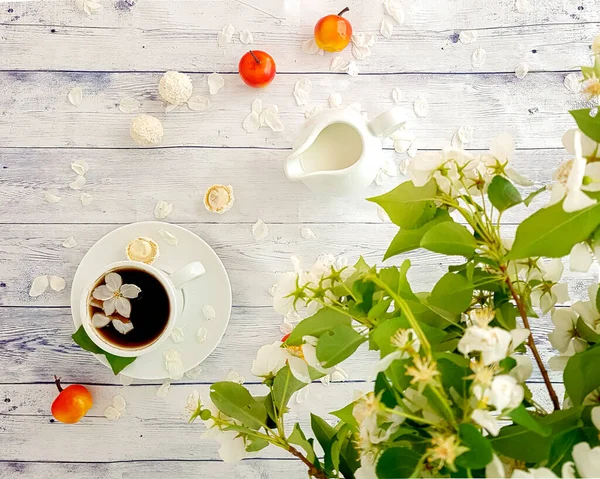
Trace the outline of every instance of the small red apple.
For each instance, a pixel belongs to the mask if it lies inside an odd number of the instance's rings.
[[[273,58],[265,52],[256,50],[254,51],[251,50],[241,58],[239,65],[239,72],[242,79],[248,86],[255,88],[264,88],[272,82],[276,74],[276,67]]]
[[[59,394],[52,403],[51,410],[53,416],[60,422],[70,424],[79,422],[83,416],[87,413],[92,406],[93,402],[92,397],[88,390],[83,385],[71,385],[63,389],[60,383],[60,378],[54,375],[56,387],[59,389]]]

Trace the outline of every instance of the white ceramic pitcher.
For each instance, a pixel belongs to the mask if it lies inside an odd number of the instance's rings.
[[[357,111],[345,109],[331,109],[322,111],[306,122],[300,135],[294,145],[294,152],[286,159],[285,172],[288,178],[293,181],[303,181],[308,188],[319,193],[340,196],[360,193],[373,182],[380,169],[382,148],[381,137],[387,136],[406,123],[406,116],[399,107],[394,107],[369,122]]]

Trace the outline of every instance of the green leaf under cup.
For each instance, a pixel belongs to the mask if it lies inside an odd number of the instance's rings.
[[[137,359],[136,357],[122,357],[114,355],[103,350],[99,347],[91,340],[82,325],[72,336],[73,341],[85,350],[97,354],[101,354],[105,356],[114,374],[117,375],[126,367]]]

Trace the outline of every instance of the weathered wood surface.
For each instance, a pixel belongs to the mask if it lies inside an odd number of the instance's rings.
[[[328,72],[332,54],[308,56],[301,51],[301,43],[311,37],[316,19],[340,10],[340,1],[301,0],[301,14],[294,8],[285,8],[296,2],[263,0],[250,2],[234,0],[158,1],[139,1],[132,7],[124,0],[104,1],[104,11],[90,18],[76,9],[72,2],[53,1],[10,4],[12,13],[4,7],[0,13],[0,32],[4,46],[11,54],[0,57],[0,68],[12,70],[131,71],[160,71],[168,69],[202,72],[236,72],[238,59],[250,47],[240,43],[237,32],[250,29],[254,36],[254,48],[268,50],[276,60],[279,72]],[[472,1],[444,2],[426,2],[414,0],[405,3],[406,23],[396,27],[391,40],[378,34],[384,10],[378,0],[350,0],[342,3],[352,9],[348,15],[356,32],[377,32],[378,38],[371,57],[358,63],[362,73],[445,72],[512,72],[520,62],[527,61],[532,71],[569,71],[587,60],[587,49],[600,27],[600,16],[593,0],[570,0],[562,2],[535,2],[533,11],[524,15],[516,11],[514,0],[497,0],[484,7]],[[217,45],[217,32],[229,22],[237,29],[232,43],[223,48]],[[488,57],[484,67],[474,68],[471,64],[471,53],[480,46],[487,50]],[[458,34],[463,29],[479,31],[477,43],[465,45],[458,41]],[[353,58],[349,50],[340,54],[348,59]]]
[[[512,133],[519,148],[558,148],[563,132],[575,125],[567,110],[581,104],[581,96],[569,92],[563,85],[565,73],[535,73],[520,80],[513,74],[449,74],[371,75],[354,77],[344,74],[293,74],[279,76],[268,89],[250,91],[236,74],[224,74],[225,86],[217,95],[209,95],[205,74],[191,74],[196,94],[210,96],[211,106],[206,112],[191,111],[183,106],[167,114],[158,93],[159,73],[124,73],[22,72],[0,72],[0,146],[9,147],[136,148],[129,134],[129,126],[134,114],[123,114],[117,106],[123,97],[136,97],[142,104],[137,113],[153,114],[163,121],[165,133],[161,147],[186,146],[291,148],[305,120],[305,111],[317,106],[327,108],[330,93],[340,92],[345,106],[357,102],[371,118],[394,105],[391,94],[393,88],[398,87],[404,92],[401,106],[406,109],[409,130],[414,131],[420,148],[437,149],[449,145],[451,138],[461,125],[471,125],[475,128],[474,141],[468,147],[487,149],[492,138],[503,132]],[[265,127],[250,135],[242,127],[243,120],[249,114],[253,98],[262,98],[264,108],[271,104],[278,105],[285,132],[274,132]],[[312,81],[309,106],[297,106],[293,94],[295,83],[304,77]],[[412,105],[419,94],[429,102],[430,114],[425,118],[416,118]],[[78,108],[67,101],[67,94],[76,85],[83,89],[83,100]]]

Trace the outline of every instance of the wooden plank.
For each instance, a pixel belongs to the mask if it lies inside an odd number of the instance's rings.
[[[180,479],[212,479],[219,477],[253,479],[280,479],[284,477],[291,479],[306,477],[306,467],[297,459],[282,458],[266,460],[248,459],[236,464],[227,464],[220,461],[139,461],[106,463],[54,462],[47,463],[41,462],[22,462],[14,461],[0,462],[0,475],[5,479],[16,479],[24,477],[31,477],[49,479],[139,479],[176,477]]]
[[[74,332],[69,308],[14,308],[0,307],[0,319],[4,327],[0,331],[0,367],[3,372],[0,383],[49,382],[54,374],[58,374],[67,381],[91,383],[119,384],[119,378],[115,378],[110,370],[95,360],[92,355],[82,350],[72,342],[70,335]],[[197,380],[184,380],[190,382],[210,383],[221,380],[233,369],[252,383],[258,381],[251,373],[252,361],[261,346],[280,339],[282,335],[279,329],[282,318],[269,307],[255,308],[234,308],[231,321],[221,344],[203,364],[203,371]],[[371,375],[372,365],[378,356],[365,345],[351,358],[342,365],[352,381],[363,381]],[[532,320],[535,339],[545,360],[556,354],[546,336],[553,328],[548,314],[541,319]],[[560,381],[563,374],[551,372],[553,381]],[[533,380],[542,380],[537,370],[532,375]]]
[[[254,33],[255,47],[269,51],[276,60],[279,72],[327,72],[333,54],[311,56],[301,53],[301,43],[311,37],[317,18],[340,10],[339,2],[302,1],[302,12],[285,8],[285,3],[266,0],[248,2],[210,0],[189,2],[144,1],[128,8],[124,1],[107,2],[104,10],[91,18],[78,11],[71,2],[25,2],[11,5],[13,12],[3,9],[0,15],[0,32],[4,46],[11,54],[0,57],[0,69],[8,70],[159,71],[169,69],[202,72],[235,72],[240,57],[250,47],[240,43],[236,33],[233,43],[224,48],[217,46],[217,32],[228,22],[239,29],[248,29]],[[378,38],[371,57],[359,62],[361,71],[367,73],[428,72],[512,72],[518,63],[526,60],[532,71],[560,71],[588,62],[589,46],[599,29],[600,15],[591,0],[569,0],[565,2],[538,2],[533,12],[525,15],[516,12],[513,0],[497,0],[491,9],[482,9],[467,1],[445,2],[445,6],[414,0],[405,5],[406,23],[396,27],[392,39],[386,39],[379,34],[384,9],[376,2],[346,1],[351,10],[348,16],[357,32],[366,31],[376,33]],[[470,55],[479,45],[489,52],[484,68],[472,68]],[[479,39],[475,44],[465,45],[457,40],[461,29],[479,29]],[[352,52],[348,48],[341,55],[351,60]]]
[[[304,111],[316,106],[327,107],[329,94],[340,91],[345,105],[358,102],[371,118],[394,105],[390,92],[397,86],[406,94],[401,106],[407,111],[408,128],[416,133],[418,147],[436,149],[447,145],[459,126],[466,124],[475,126],[475,138],[470,148],[487,149],[492,138],[503,132],[512,133],[519,148],[556,148],[561,146],[560,137],[574,123],[567,110],[580,104],[581,97],[565,90],[563,73],[531,74],[519,81],[513,74],[499,75],[477,74],[455,75],[380,75],[356,77],[345,75],[309,75],[313,86],[308,107],[297,107],[292,93],[295,83],[307,75],[281,75],[272,87],[259,91],[249,90],[236,74],[225,75],[225,88],[211,98],[212,106],[207,112],[191,112],[185,106],[166,115],[157,90],[160,74],[60,73],[2,72],[0,76],[0,110],[4,111],[0,125],[0,144],[4,147],[71,147],[132,148],[136,146],[129,136],[129,124],[133,115],[120,112],[117,105],[123,97],[135,97],[143,103],[138,113],[152,113],[163,121],[165,130],[162,146],[186,146],[290,148],[305,120]],[[277,104],[286,130],[278,133],[264,127],[254,134],[247,134],[242,127],[243,120],[250,112],[250,104],[255,97],[263,99],[263,105]],[[430,113],[426,118],[417,118],[412,111],[414,101],[420,93],[429,101]],[[77,108],[67,101],[67,94],[76,84],[82,87],[85,96]],[[192,75],[196,94],[207,94],[206,75]]]
[[[389,191],[407,177],[385,177],[382,186],[372,185],[368,190],[352,197],[337,198],[315,195],[302,184],[289,182],[283,174],[283,162],[290,151],[243,149],[208,149],[179,148],[146,150],[42,149],[0,149],[0,223],[124,223],[154,219],[153,210],[158,200],[165,199],[175,206],[168,220],[180,223],[214,222],[225,223],[253,223],[259,218],[268,223],[376,223],[380,222],[375,205],[363,199]],[[523,189],[526,193],[552,181],[551,174],[566,157],[566,152],[558,150],[521,150],[516,153],[513,167],[536,183],[536,187]],[[206,188],[216,183],[233,185],[236,199],[234,207],[223,216],[206,211],[202,203]],[[71,190],[67,185],[76,177],[70,166],[71,162],[85,159],[90,166],[84,191],[94,196],[94,202],[84,209],[79,200],[81,192]],[[506,223],[518,222],[549,200],[549,194],[540,196],[529,209],[520,207],[508,211],[502,219]],[[46,203],[43,193],[54,189],[63,200],[55,205]],[[405,156],[386,149],[381,156],[400,165]],[[277,199],[278,205],[274,208],[272,199]]]
[[[186,398],[195,387],[204,396],[208,396],[208,386],[173,385],[167,398],[155,398],[156,386],[115,387],[104,386],[90,388],[96,403],[88,415],[77,425],[64,425],[53,421],[47,411],[55,395],[54,385],[38,385],[0,386],[0,398],[10,398],[11,402],[0,402],[0,428],[3,440],[3,461],[70,461],[77,457],[77,462],[145,461],[218,459],[216,441],[200,438],[205,426],[198,424],[186,424],[187,415],[185,407]],[[356,386],[352,384],[342,384],[328,387],[313,384],[306,403],[300,405],[294,402],[288,418],[287,427],[288,432],[293,422],[299,422],[306,433],[310,432],[308,411],[324,416],[331,422],[335,419],[327,413],[343,406],[351,401]],[[110,405],[115,394],[121,394],[127,401],[126,411],[116,423],[102,416],[102,410]],[[273,448],[267,448],[255,455],[261,458],[288,458],[287,452]],[[532,384],[535,396],[545,405],[543,384]],[[252,394],[259,394],[261,386],[248,386]],[[556,385],[560,395],[563,390],[562,385]],[[0,462],[0,473],[4,466]],[[119,440],[112,440],[117,434]]]
[[[320,254],[346,255],[352,263],[362,255],[370,264],[381,264],[383,254],[398,228],[390,224],[369,224],[361,225],[327,224],[310,226],[318,237],[312,240],[303,240],[300,235],[300,224],[271,224],[269,238],[261,241],[253,240],[250,225],[193,224],[185,226],[208,242],[222,259],[231,279],[234,305],[248,307],[269,306],[273,303],[268,292],[281,273],[291,270],[290,256],[295,255],[301,258],[305,267],[309,267]],[[70,281],[86,251],[99,239],[113,229],[114,225],[3,225],[0,240],[0,281],[4,286],[0,288],[0,306],[70,306]],[[422,250],[391,259],[390,263],[398,263],[408,257],[412,263],[409,277],[415,291],[427,291],[446,271],[448,264],[461,262],[459,256],[451,259]],[[48,292],[36,298],[29,298],[28,293],[32,279],[41,274],[59,275],[67,279],[67,288],[61,292]],[[594,264],[589,274],[570,273],[567,258],[563,280],[570,283],[571,296],[574,300],[587,298],[587,287],[598,273],[598,265]],[[62,242],[73,234],[80,244],[75,249],[64,249]],[[515,230],[507,227],[506,236],[510,237]]]

